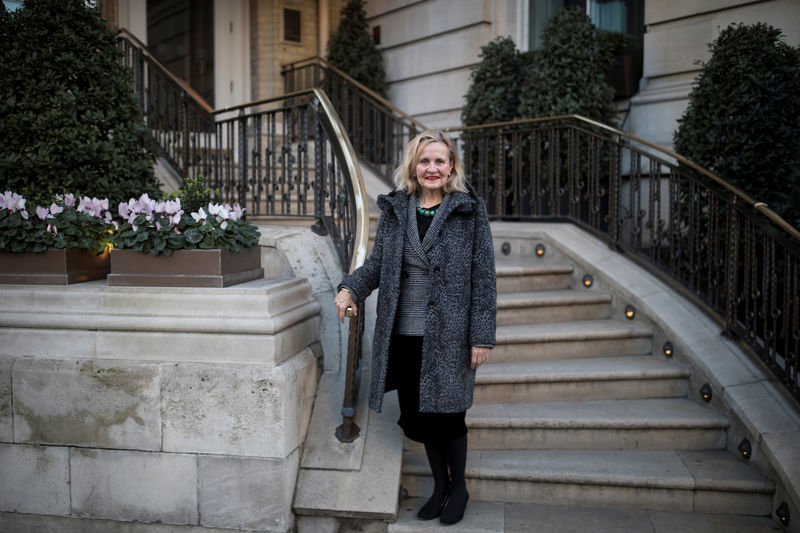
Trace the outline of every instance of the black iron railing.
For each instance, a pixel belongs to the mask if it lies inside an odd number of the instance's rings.
[[[338,251],[343,270],[351,272],[363,263],[366,257],[369,225],[366,195],[355,152],[340,120],[326,94],[320,89],[311,87],[281,96],[217,110],[212,109],[189,87],[160,64],[133,35],[121,31],[118,40],[124,63],[131,67],[133,74],[132,88],[140,102],[146,123],[151,130],[160,153],[182,177],[204,176],[206,184],[219,192],[224,200],[246,206],[248,215],[314,217],[316,222],[313,228],[317,233],[330,235]],[[347,377],[342,409],[343,423],[336,431],[336,436],[347,443],[357,438],[360,429],[353,421],[361,374],[363,313],[351,321],[346,368]]]
[[[685,158],[638,138],[576,115],[447,130],[458,138],[468,178],[485,199],[491,218],[518,220],[561,219],[571,221],[610,241],[617,248],[625,251],[711,311],[722,321],[726,334],[739,337],[755,351],[798,400],[798,354],[800,350],[800,233],[768,208]]]
[[[373,168],[386,183],[391,184],[392,171],[399,165],[403,150],[409,141],[418,133],[426,129],[423,125],[398,109],[389,102],[343,72],[320,58],[315,57],[282,66],[285,92],[289,92],[316,87],[325,91],[336,109],[361,161]]]

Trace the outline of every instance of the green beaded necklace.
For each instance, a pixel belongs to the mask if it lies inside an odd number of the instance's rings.
[[[436,209],[427,209],[420,207],[419,201],[417,198],[416,205],[417,210],[421,215],[426,216],[434,216],[436,212]]]

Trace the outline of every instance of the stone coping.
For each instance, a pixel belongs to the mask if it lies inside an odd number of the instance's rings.
[[[14,356],[131,358],[153,361],[186,361],[234,363],[278,364],[306,347],[309,339],[319,339],[320,304],[314,299],[308,281],[302,278],[261,279],[225,288],[145,287],[108,287],[103,280],[63,286],[0,285],[3,309],[0,313],[0,355]]]

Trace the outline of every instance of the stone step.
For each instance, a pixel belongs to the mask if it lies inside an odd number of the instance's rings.
[[[773,533],[782,530],[772,518],[755,516],[710,514],[706,513],[658,511],[645,509],[570,507],[559,505],[549,505],[499,502],[478,500],[473,497],[469,500],[463,521],[447,528],[448,533],[581,533],[677,533],[713,533],[726,532],[749,533]],[[437,520],[423,521],[416,518],[416,513],[425,502],[426,498],[404,498],[400,503],[397,521],[388,525],[387,533],[420,533],[430,531],[441,531],[442,526]]]
[[[653,330],[649,327],[634,323],[607,319],[524,325],[497,326],[496,345],[491,354],[492,361],[499,362],[541,360],[550,360],[566,358],[583,358],[650,354],[652,350],[652,340]]]
[[[625,507],[668,511],[769,516],[775,485],[734,454],[723,450],[704,451],[596,450],[470,450],[467,459],[467,484],[472,499],[485,501],[530,503],[587,507]],[[404,456],[402,484],[411,497],[427,496],[432,491],[433,485],[424,451],[406,450]]]
[[[563,289],[570,287],[570,279],[575,267],[569,264],[524,264],[506,262],[499,258],[496,262],[497,293],[524,291]]]
[[[497,325],[512,325],[561,322],[573,320],[588,320],[608,318],[612,299],[611,295],[606,293],[590,292],[583,290],[562,289],[556,290],[523,291],[512,293],[499,293],[497,300]]]
[[[606,400],[581,402],[505,403],[475,405],[467,413],[470,449],[479,450],[523,450],[528,449],[545,450],[549,449],[568,450],[683,450],[724,449],[728,420],[711,409],[689,399],[667,398],[668,399]]]
[[[690,369],[652,355],[645,356],[639,355],[601,358],[573,359],[495,363],[494,356],[490,351],[490,360],[477,371],[474,398],[475,404],[550,401],[570,401],[616,399],[677,397],[687,396]]]

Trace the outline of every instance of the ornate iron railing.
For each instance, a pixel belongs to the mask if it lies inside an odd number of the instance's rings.
[[[800,345],[800,233],[763,204],[757,202],[713,174],[677,154],[629,134],[579,116],[573,115],[474,127],[454,128],[447,130],[459,138],[466,174],[486,201],[491,218],[526,220],[567,219],[597,234],[642,263],[716,315],[724,325],[724,333],[744,340],[798,399],[798,356]]]
[[[388,101],[348,75],[319,57],[314,57],[282,66],[285,92],[291,92],[314,87],[323,89],[335,107],[361,161],[374,169],[388,185],[392,183],[392,171],[399,165],[403,150],[409,141],[418,133],[426,129],[423,125],[394,106]]]
[[[160,64],[133,35],[121,31],[118,40],[124,63],[131,67],[133,74],[132,89],[139,99],[146,123],[152,132],[160,153],[182,177],[204,177],[206,184],[219,192],[223,200],[245,206],[250,216],[315,217],[313,229],[318,233],[330,235],[336,246],[343,269],[352,273],[366,259],[369,225],[366,193],[355,153],[343,126],[327,95],[318,88],[310,88],[237,106],[214,110],[183,82]],[[346,385],[342,409],[343,423],[335,432],[341,441],[353,441],[360,431],[353,421],[361,374],[363,313],[351,321],[346,368]]]

